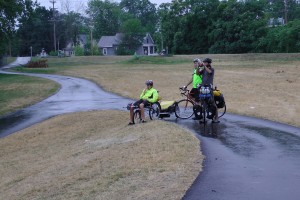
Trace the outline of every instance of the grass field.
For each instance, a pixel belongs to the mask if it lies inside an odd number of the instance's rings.
[[[178,87],[184,85],[190,80],[193,69],[192,60],[196,57],[211,57],[216,71],[214,84],[223,92],[229,112],[243,115],[254,116],[275,121],[281,122],[300,127],[300,120],[297,115],[300,111],[300,97],[296,91],[300,91],[299,76],[300,78],[300,54],[247,54],[223,55],[185,55],[169,57],[135,57],[131,56],[117,57],[87,57],[61,58],[49,59],[49,68],[40,70],[24,70],[28,72],[51,73],[62,74],[86,78],[91,80],[97,83],[107,90],[121,95],[126,97],[137,98],[144,85],[145,80],[150,79],[154,80],[155,88],[159,90],[163,100],[176,100],[181,98],[179,94]]]
[[[133,126],[127,126],[128,118],[128,113],[119,111],[96,111],[71,114],[56,117],[4,138],[0,139],[0,199],[70,199],[74,200],[91,199],[111,200],[126,199],[161,199],[168,200],[181,199],[186,191],[200,171],[203,158],[199,151],[199,142],[193,134],[187,132],[177,125],[159,120]]]
[[[14,75],[0,74],[0,116],[14,111],[19,109],[33,104],[38,102],[52,94],[58,90],[59,84],[49,80],[33,77],[24,76],[18,75]]]
[[[162,121],[154,121],[133,126],[125,126],[128,122],[128,113],[117,111],[94,111],[58,116],[0,140],[0,199],[171,199],[181,199],[187,189],[202,169],[201,164],[204,158],[199,149],[199,141],[189,132],[173,124]],[[19,71],[60,74],[81,77],[89,79],[100,85],[105,89],[126,97],[137,98],[147,79],[152,79],[164,100],[173,100],[180,99],[178,87],[184,85],[190,80],[193,69],[192,61],[194,57],[211,57],[216,70],[215,83],[224,94],[229,112],[254,116],[291,124],[300,127],[298,116],[300,110],[298,90],[300,92],[299,76],[300,54],[246,54],[244,55],[201,55],[162,57],[82,57],[49,59],[49,69],[30,69],[18,68]]]

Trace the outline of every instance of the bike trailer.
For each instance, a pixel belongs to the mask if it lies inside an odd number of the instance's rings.
[[[176,104],[175,105],[176,101],[163,101],[161,102],[160,103],[161,108],[160,112],[160,116],[158,117],[162,118],[166,117],[170,117],[170,114],[174,112],[175,112]]]

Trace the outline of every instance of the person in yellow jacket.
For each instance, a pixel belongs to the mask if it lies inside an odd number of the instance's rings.
[[[140,96],[140,99],[134,103],[133,104],[130,108],[130,120],[129,125],[133,125],[134,124],[133,120],[134,116],[134,106],[139,106],[141,113],[142,123],[146,122],[145,119],[144,107],[150,105],[150,103],[154,103],[158,101],[158,94],[157,90],[153,88],[153,81],[151,80],[147,80],[145,84],[146,84],[146,87],[142,92]]]

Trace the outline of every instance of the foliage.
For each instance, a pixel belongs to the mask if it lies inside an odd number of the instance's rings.
[[[83,48],[78,45],[74,47],[74,51],[76,56],[84,56],[85,52],[84,53],[84,48]]]
[[[6,54],[5,53],[10,46],[11,41],[15,32],[16,25],[16,21],[15,19],[20,16],[24,7],[24,1],[20,0],[0,0],[0,55]]]
[[[147,30],[147,32],[154,33],[156,28],[156,25],[158,21],[158,16],[156,11],[155,4],[153,4],[148,0],[142,0],[138,1],[134,0],[121,0],[120,5],[119,5],[121,9],[122,10],[126,13],[133,18],[140,19],[142,26],[143,24],[143,28]],[[124,19],[125,22],[128,19]]]
[[[99,0],[92,0],[88,2],[88,6],[87,13],[89,16],[89,25],[93,27],[94,31],[94,37],[99,38],[104,35],[115,35],[118,31],[120,27],[120,21],[122,13],[122,12],[117,3],[106,0],[103,1]]]
[[[118,50],[116,51],[120,54],[118,55],[129,55],[133,54],[136,49],[142,44],[142,41],[145,35],[145,31],[144,31],[140,21],[139,19],[130,19],[126,21],[121,28],[121,29],[124,34],[122,41]]]
[[[33,56],[40,53],[43,48],[48,52],[79,44],[81,34],[93,36],[93,40],[99,40],[101,36],[114,35],[121,32],[124,34],[124,41],[116,52],[121,55],[134,53],[134,49],[141,44],[143,38],[147,32],[151,33],[159,50],[168,49],[168,53],[183,54],[214,53],[278,52],[300,52],[299,44],[298,25],[300,18],[300,4],[299,0],[206,0],[176,0],[156,6],[148,0],[123,0],[119,1],[103,0],[90,0],[86,11],[87,17],[68,9],[66,14],[40,6],[37,2],[20,0],[0,0],[0,55],[10,54],[15,55],[30,55],[32,49]],[[80,50],[78,55],[100,55],[98,48],[93,46],[91,51],[90,40],[84,41],[85,50]],[[284,26],[268,27],[268,23],[271,18],[275,20],[279,18],[285,19]],[[54,42],[54,24],[55,20],[56,44]]]
[[[27,68],[48,68],[47,59],[42,59],[35,61],[31,61],[24,66]]]
[[[274,27],[270,28],[268,32],[265,37],[261,38],[258,45],[262,50],[262,52],[273,53],[285,52],[287,53],[300,52],[300,20],[294,20],[296,21],[289,22],[286,26],[282,26]]]
[[[263,8],[263,2],[252,0],[244,2],[240,1],[233,0],[226,2],[221,2],[219,5],[217,10],[219,14],[218,20],[212,23],[212,27],[210,32],[208,35],[210,43],[211,44],[209,50],[210,53],[245,53],[253,51],[253,45],[256,46],[257,39],[261,37],[262,33],[264,33],[266,28],[266,24],[264,20],[263,21],[264,16],[262,8]]]
[[[20,24],[17,33],[19,40],[19,55],[30,55],[30,47],[32,47],[32,51],[33,55],[39,54],[42,50],[44,48],[46,52],[50,52],[50,50],[54,49],[53,44],[53,26],[49,20],[51,19],[52,13],[51,11],[46,9],[45,7],[41,7],[36,4],[29,4],[24,11],[24,13],[19,20]],[[26,1],[27,3],[32,1]]]

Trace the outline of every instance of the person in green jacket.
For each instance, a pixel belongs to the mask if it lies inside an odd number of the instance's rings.
[[[199,107],[200,108],[198,104],[200,100],[199,96],[200,94],[198,87],[202,84],[202,79],[203,65],[202,61],[198,58],[193,59],[194,67],[193,75],[189,83],[185,86],[182,86],[185,88],[192,83],[192,88],[188,95],[189,95],[189,98],[191,98],[195,100],[196,104],[193,108],[195,117],[192,119],[196,120],[200,120],[202,116],[198,115],[199,111]]]
[[[190,96],[190,97],[194,98],[196,102],[199,102],[199,92],[198,85],[201,85],[202,81],[202,77],[201,73],[203,69],[203,65],[202,61],[198,58],[195,58],[193,61],[194,65],[194,69],[192,78],[189,83],[185,86],[183,87],[185,88],[192,83],[193,87],[189,94]]]
[[[145,84],[146,84],[146,87],[142,92],[140,96],[140,99],[134,103],[132,105],[130,108],[130,120],[129,125],[133,125],[134,124],[133,120],[134,116],[134,108],[135,106],[139,106],[141,113],[142,123],[146,123],[145,118],[144,107],[150,105],[150,103],[154,103],[158,101],[158,94],[157,90],[153,88],[153,81],[151,80],[147,80]]]

